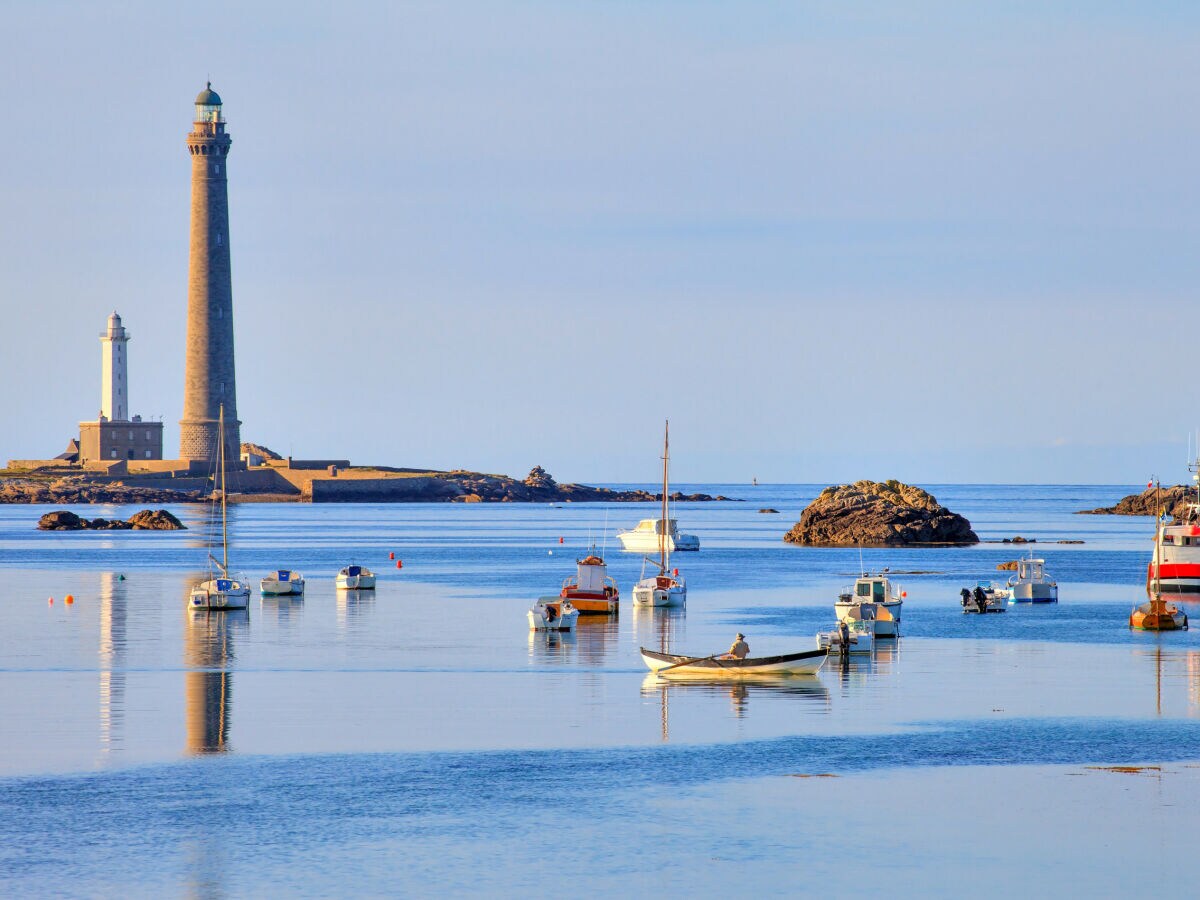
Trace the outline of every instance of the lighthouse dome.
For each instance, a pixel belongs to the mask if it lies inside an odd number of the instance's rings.
[[[222,105],[222,101],[219,95],[211,89],[211,82],[208,82],[205,89],[198,94],[195,101],[195,105],[212,106],[218,106]]]

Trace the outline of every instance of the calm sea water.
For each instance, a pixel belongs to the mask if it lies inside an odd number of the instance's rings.
[[[816,629],[830,627],[834,595],[860,568],[859,550],[792,548],[780,539],[820,486],[680,485],[745,499],[743,503],[679,504],[675,513],[704,549],[673,558],[690,583],[685,611],[634,610],[628,598],[641,558],[621,552],[611,534],[654,512],[649,505],[244,505],[231,508],[232,565],[256,579],[276,566],[299,568],[309,581],[304,599],[254,599],[248,613],[190,614],[183,606],[188,585],[202,571],[212,526],[203,507],[177,507],[187,532],[42,534],[32,529],[45,507],[0,505],[0,888],[7,894],[199,896],[570,892],[717,895],[732,889],[798,893],[1004,894],[1036,883],[1049,892],[1192,894],[1185,867],[1126,871],[1125,849],[1144,840],[1187,854],[1200,790],[1200,631],[1158,636],[1130,633],[1124,622],[1141,595],[1153,524],[1145,518],[1074,516],[1076,510],[1111,504],[1133,486],[933,486],[938,499],[969,518],[985,543],[975,547],[862,551],[862,566],[893,569],[908,593],[899,645],[816,677],[737,684],[661,683],[645,673],[639,645],[711,654],[745,631],[755,654],[810,648]],[[575,635],[530,634],[524,614],[534,596],[555,592],[591,541],[604,551],[625,597],[619,619],[582,622]],[[961,614],[958,588],[1005,577],[994,568],[1020,551],[994,542],[1018,534],[1032,538],[1060,585],[1060,603],[982,617]],[[335,592],[332,574],[352,560],[380,573],[377,592]],[[1087,766],[1155,763],[1161,770],[1122,775]],[[90,507],[80,513],[121,517],[133,508]]]

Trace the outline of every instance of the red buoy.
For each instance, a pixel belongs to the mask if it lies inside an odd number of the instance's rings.
[[[678,568],[674,568],[673,571],[673,575],[678,578],[679,572]]]
[[[402,560],[397,560],[396,563],[396,568],[400,570],[403,566]]]
[[[54,603],[54,599],[55,598],[51,597],[48,600],[48,605],[53,605]]]
[[[390,551],[389,555],[389,559],[394,560],[395,558],[395,553]]]
[[[560,536],[560,537],[559,541],[560,545],[564,543],[564,538]]]

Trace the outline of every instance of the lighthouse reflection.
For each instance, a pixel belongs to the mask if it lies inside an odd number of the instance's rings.
[[[99,718],[101,752],[108,753],[121,743],[121,727],[124,717],[125,679],[124,665],[126,648],[127,604],[124,576],[111,572],[105,572],[100,575],[99,608]]]
[[[186,729],[187,735],[186,752],[194,756],[230,751],[230,726],[233,692],[231,667],[235,658],[235,636],[247,632],[249,619],[247,610],[218,611],[188,608],[184,643],[186,670],[185,677]]]

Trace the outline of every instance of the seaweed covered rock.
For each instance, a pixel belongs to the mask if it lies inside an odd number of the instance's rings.
[[[804,510],[799,521],[784,537],[785,542],[816,546],[897,546],[927,544],[976,544],[978,540],[967,519],[947,509],[923,489],[893,480],[878,482],[864,481],[828,487]]]

